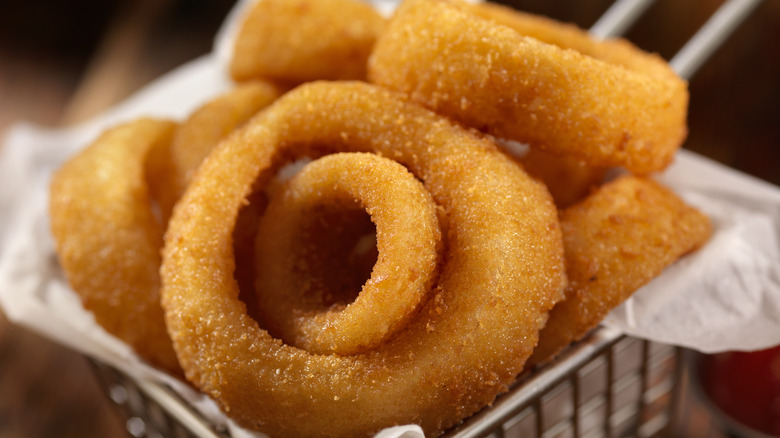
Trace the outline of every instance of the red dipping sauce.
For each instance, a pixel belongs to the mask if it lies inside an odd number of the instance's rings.
[[[717,408],[736,422],[761,433],[780,437],[780,346],[756,352],[733,352],[701,356],[698,369],[700,382],[704,393]]]

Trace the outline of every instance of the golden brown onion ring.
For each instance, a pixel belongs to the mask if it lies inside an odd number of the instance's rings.
[[[407,323],[415,315],[433,287],[437,278],[441,248],[441,235],[434,203],[420,182],[400,164],[373,154],[340,153],[326,156],[308,164],[288,182],[280,195],[273,197],[259,224],[257,236],[257,290],[260,313],[271,334],[290,344],[314,353],[352,354],[379,346]],[[311,260],[319,250],[318,245],[312,245],[306,230],[312,221],[317,221],[325,209],[356,209],[367,210],[376,227],[377,262],[357,298],[351,303],[332,303],[328,291],[319,290],[308,271]]]
[[[405,0],[377,42],[369,61],[369,79],[373,82],[400,91],[437,112],[498,137],[519,141],[558,154],[565,154],[598,166],[623,166],[636,173],[657,171],[668,165],[687,134],[686,119],[688,97],[687,86],[660,57],[644,53],[624,40],[593,41],[584,32],[571,27],[490,4],[470,5],[454,0]]]
[[[159,204],[163,223],[167,223],[174,206],[186,188],[200,164],[219,141],[281,95],[283,91],[280,87],[265,81],[258,80],[241,84],[209,101],[195,110],[178,128],[171,143],[155,149],[152,153],[149,175],[152,194]]]
[[[51,183],[50,206],[51,225],[60,262],[73,289],[81,297],[84,307],[93,313],[97,322],[110,333],[123,340],[149,362],[175,373],[181,374],[165,325],[159,299],[160,281],[158,271],[161,263],[160,250],[163,244],[162,228],[152,211],[145,174],[145,161],[150,150],[169,143],[177,126],[174,122],[140,119],[108,130],[90,146],[64,164],[55,174]]]
[[[529,174],[543,182],[547,187],[559,209],[568,207],[582,199],[602,184],[609,168],[588,165],[580,160],[572,157],[555,155],[536,149],[529,149],[526,154],[517,160]]]
[[[230,70],[233,79],[240,81],[260,78],[292,83],[298,83],[321,79],[365,79],[367,58],[379,33],[383,30],[386,20],[369,5],[362,1],[354,0],[262,0],[257,2],[247,14],[237,35]]]
[[[163,261],[163,304],[177,354],[189,380],[216,400],[238,423],[278,436],[362,436],[391,425],[417,423],[430,435],[438,434],[488,404],[514,380],[533,349],[549,308],[560,298],[564,282],[562,246],[556,210],[547,191],[499,151],[494,144],[389,92],[363,83],[308,83],[288,93],[226,140],[206,160],[175,211],[167,233]],[[256,180],[267,181],[274,168],[293,155],[318,155],[337,151],[371,151],[398,161],[420,179],[447,217],[446,256],[434,294],[408,326],[381,348],[352,356],[313,354],[275,340],[247,314],[232,275],[235,264],[230,239],[238,211]]]
[[[569,284],[566,290],[566,299],[554,306],[547,323],[540,335],[539,345],[529,360],[529,366],[547,361],[572,342],[578,340],[599,323],[611,309],[622,303],[637,290],[681,257],[702,245],[709,237],[711,230],[709,219],[697,210],[687,205],[674,193],[650,179],[628,176],[624,176],[603,187],[580,203],[562,211],[561,216]]]

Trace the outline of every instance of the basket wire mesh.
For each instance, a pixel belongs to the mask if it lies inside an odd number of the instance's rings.
[[[632,436],[643,437],[668,436],[672,430],[680,379],[681,355],[678,348],[625,336],[612,329],[599,328],[563,353],[554,361],[524,378],[507,394],[499,398],[493,406],[477,414],[447,435],[451,437],[571,437]]]
[[[682,390],[686,380],[684,353],[680,348],[625,336],[610,328],[598,327],[582,340],[570,347],[549,364],[521,378],[507,393],[499,397],[493,405],[483,410],[446,434],[450,438],[487,437],[491,438],[518,437],[566,438],[682,436],[686,434],[681,412],[689,413]],[[108,398],[119,408],[126,421],[127,432],[134,437],[218,438],[229,437],[228,431],[212,425],[169,388],[153,382],[138,380],[98,361],[91,361],[95,373]],[[751,12],[760,4],[761,0],[727,0],[670,61],[670,65],[681,77],[688,79]],[[627,30],[653,2],[653,0],[617,0],[589,30],[597,39],[618,36]]]
[[[154,382],[137,379],[115,368],[96,360],[91,360],[90,363],[97,379],[107,398],[117,407],[125,421],[126,430],[132,437],[161,438],[221,438],[230,436],[227,431],[216,427],[204,418],[183,399],[167,386]]]

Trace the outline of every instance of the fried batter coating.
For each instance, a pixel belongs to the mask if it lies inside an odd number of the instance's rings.
[[[563,250],[556,210],[547,191],[488,141],[388,91],[359,82],[326,83],[308,83],[288,93],[219,145],[202,165],[171,219],[163,257],[163,304],[177,354],[189,380],[212,397],[240,424],[278,436],[365,436],[395,424],[419,424],[429,436],[435,436],[488,404],[515,379],[537,341],[537,333],[552,305],[561,298],[564,281]],[[237,214],[256,180],[263,184],[283,161],[302,155],[316,156],[338,151],[373,152],[400,162],[419,178],[447,218],[446,253],[438,283],[416,318],[380,348],[350,356],[313,354],[275,339],[247,314],[232,273],[235,266],[231,238]]]
[[[441,235],[434,203],[420,182],[400,164],[373,154],[340,153],[326,156],[308,164],[288,182],[282,195],[273,198],[258,227],[257,290],[263,321],[274,323],[269,332],[287,343],[314,353],[352,354],[379,346],[408,322],[415,315],[435,284],[438,272],[441,247]],[[308,272],[310,263],[315,263],[320,247],[311,243],[306,224],[318,219],[323,209],[337,208],[354,210],[356,206],[367,211],[376,225],[377,263],[356,299],[350,303],[332,303],[328,291],[317,290],[316,278]]]
[[[661,273],[663,269],[702,245],[711,233],[711,224],[706,216],[686,204],[675,194],[651,179],[629,176],[624,176],[606,185],[580,203],[561,212],[561,225],[563,229],[568,281],[565,300],[557,304],[550,313],[550,317],[540,335],[540,341],[529,362],[529,366],[546,362],[572,342],[578,340],[599,323],[611,309],[623,302],[642,286]]]
[[[159,204],[163,223],[167,223],[174,206],[188,185],[198,167],[218,142],[260,110],[268,105],[282,94],[283,88],[266,81],[256,80],[240,84],[196,109],[178,128],[171,143],[155,149],[152,153],[149,176],[153,196]]]
[[[384,28],[386,20],[365,2],[356,0],[263,0],[257,2],[248,13],[237,36],[230,68],[230,72],[234,80],[241,81],[258,78],[271,79],[288,83],[299,83],[321,79],[365,79],[367,59],[377,37]]]
[[[530,175],[545,183],[559,209],[565,208],[581,200],[599,186],[603,181],[609,168],[597,166],[590,166],[578,159],[567,156],[559,156],[531,148],[523,157],[518,158],[519,162]]]
[[[80,297],[85,308],[93,313],[97,322],[110,333],[129,344],[142,358],[175,374],[181,374],[165,325],[159,299],[160,278],[158,272],[161,263],[160,250],[163,245],[162,228],[152,211],[145,174],[145,161],[150,150],[170,142],[176,127],[174,122],[140,119],[108,130],[90,146],[64,164],[54,175],[50,190],[50,212],[52,232],[57,246],[57,254],[71,286]]]
[[[623,166],[638,175],[662,169],[668,165],[687,134],[686,118],[688,99],[687,86],[660,57],[642,52],[624,40],[595,41],[576,28],[490,4],[469,5],[456,0],[405,0],[378,40],[369,61],[369,78],[371,82],[403,92],[427,107],[467,125],[499,137],[517,141],[557,154],[565,154],[595,166]]]

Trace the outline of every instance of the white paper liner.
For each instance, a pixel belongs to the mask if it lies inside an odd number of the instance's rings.
[[[9,130],[0,151],[0,263],[0,303],[8,318],[53,340],[113,366],[134,377],[168,384],[213,423],[226,426],[234,438],[263,436],[240,428],[227,419],[210,399],[182,383],[146,365],[128,347],[103,331],[69,288],[56,263],[46,209],[50,173],[68,157],[87,144],[108,127],[143,115],[183,120],[195,107],[232,86],[226,74],[232,38],[243,10],[254,0],[240,1],[217,36],[214,52],[165,75],[121,104],[89,122],[73,128],[52,130],[21,123]],[[780,189],[686,151],[680,152],[675,163],[657,178],[711,217],[715,226],[714,235],[705,247],[677,263],[608,315],[605,323],[633,336],[708,352],[760,349],[780,344]],[[383,430],[378,437],[414,438],[424,436],[418,426],[405,426]],[[389,14],[394,2],[377,0],[373,2]]]

